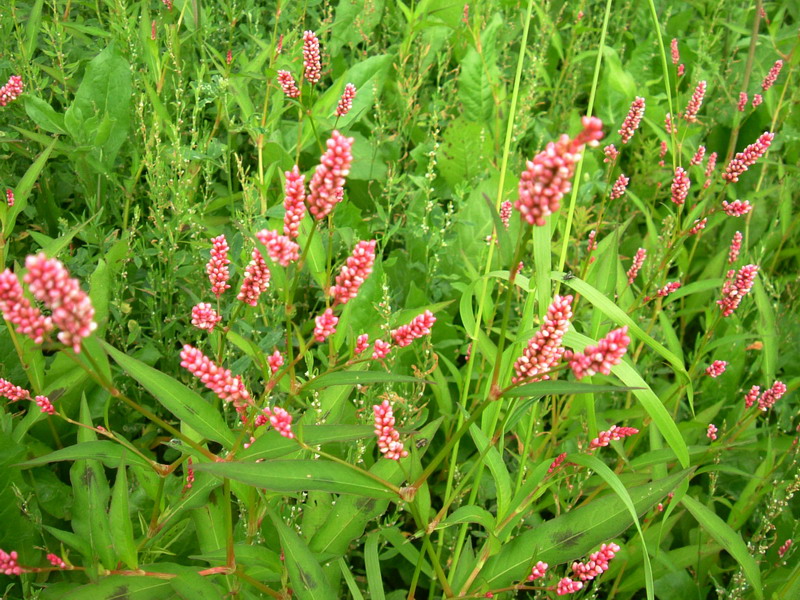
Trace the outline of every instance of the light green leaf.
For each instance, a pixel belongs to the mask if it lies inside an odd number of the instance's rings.
[[[138,568],[138,560],[132,525],[129,512],[128,493],[128,482],[125,463],[121,463],[117,471],[117,475],[113,491],[109,515],[109,520],[111,528],[114,533],[113,542],[117,555],[129,568],[134,570]]]
[[[337,371],[321,375],[311,380],[304,385],[302,389],[311,390],[322,389],[327,387],[339,385],[365,385],[377,383],[423,383],[431,385],[436,384],[433,381],[421,379],[412,376],[395,374],[382,371]]]

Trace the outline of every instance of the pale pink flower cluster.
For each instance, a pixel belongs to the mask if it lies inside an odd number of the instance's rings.
[[[268,255],[272,261],[286,267],[291,263],[299,259],[299,245],[286,235],[279,234],[277,230],[271,230],[263,229],[256,233],[257,239],[266,247]]]
[[[373,405],[375,433],[378,438],[377,444],[380,451],[385,457],[394,460],[398,460],[408,456],[408,451],[404,449],[403,443],[399,441],[399,433],[395,427],[395,419],[393,415],[392,405],[386,399],[379,405]]]
[[[676,281],[674,282],[670,282],[658,290],[657,289],[656,296],[659,297],[665,297],[674,292],[678,290],[681,286],[681,282]]]
[[[571,141],[565,133],[557,142],[549,142],[545,149],[526,163],[526,170],[520,175],[519,194],[515,207],[530,225],[544,226],[546,217],[559,210],[561,198],[571,190],[571,179],[584,144],[597,145],[597,141],[603,137],[601,121],[594,117],[582,117],[583,131]]]
[[[259,249],[255,247],[251,254],[251,260],[248,264],[245,270],[244,277],[237,299],[252,306],[256,306],[260,296],[269,286],[271,274],[267,265]]]
[[[717,439],[718,428],[712,423],[708,425],[708,426],[706,434],[706,437],[713,441]]]
[[[698,148],[698,149],[693,157],[690,161],[690,166],[698,165],[702,163],[706,150],[705,146],[701,145]]]
[[[763,96],[760,94],[756,93],[753,97],[752,103],[752,107],[755,108],[763,103]]]
[[[360,287],[372,271],[375,258],[375,252],[376,240],[360,241],[355,247],[352,254],[346,261],[340,272],[336,277],[336,284],[330,287],[329,294],[334,300],[333,305],[344,304],[357,296]]]
[[[697,85],[690,99],[684,112],[683,117],[687,122],[692,123],[697,122],[697,114],[702,104],[707,87],[706,81],[700,81]]]
[[[593,229],[589,232],[588,236],[587,251],[589,253],[593,252],[597,247],[596,237],[597,231]]]
[[[677,133],[677,129],[673,122],[672,115],[668,112],[665,117],[665,125],[666,133],[669,134]]]
[[[737,231],[734,235],[731,242],[729,250],[728,260],[729,264],[735,263],[739,256],[741,249],[742,245],[743,237],[741,232]]]
[[[30,399],[30,392],[19,386],[17,386],[4,379],[0,378],[0,395],[12,401],[16,401],[26,399]]]
[[[193,458],[189,457],[186,464],[185,471],[185,483],[182,490],[182,494],[185,493],[192,488],[195,481],[195,471],[193,467],[192,459]]]
[[[81,349],[81,341],[90,335],[98,327],[94,320],[94,310],[89,297],[81,288],[77,279],[70,278],[67,270],[58,259],[48,259],[44,252],[26,257],[27,272],[23,278],[33,296],[51,310],[52,323],[62,331],[58,335],[58,340],[71,347],[78,354]]]
[[[49,332],[54,328],[51,317],[44,316],[38,308],[32,305],[24,295],[23,289],[17,277],[9,268],[0,274],[0,306],[4,319],[16,325],[16,331],[34,340],[36,344],[41,344]]]
[[[677,76],[679,77],[681,77],[684,75],[685,71],[685,66],[682,62],[679,66],[678,64],[677,72]]]
[[[783,545],[779,547],[778,551],[778,555],[781,560],[788,551],[792,545],[793,542],[791,538],[788,538]]]
[[[224,291],[232,287],[227,283],[230,276],[228,268],[230,261],[228,257],[229,248],[224,234],[215,238],[212,238],[212,246],[210,259],[206,267],[206,272],[212,287],[212,292],[218,299]]]
[[[746,408],[752,407],[755,402],[759,399],[760,393],[760,386],[753,385],[746,395],[744,399]]]
[[[199,379],[206,387],[212,391],[222,400],[232,402],[237,409],[245,405],[250,399],[250,395],[239,376],[233,376],[230,370],[219,366],[206,356],[198,349],[186,344],[180,352],[181,361],[180,365]]]
[[[765,391],[758,400],[759,409],[763,412],[765,412],[772,408],[777,401],[786,393],[787,387],[782,381],[776,381],[771,388]]]
[[[627,144],[633,136],[636,130],[639,126],[644,115],[645,109],[645,99],[637,96],[632,103],[619,131],[623,144]]]
[[[192,325],[200,329],[212,331],[222,318],[214,309],[210,303],[199,303],[192,308],[191,317],[191,321]]]
[[[358,355],[364,352],[369,346],[369,335],[365,333],[357,337],[356,343],[354,351],[354,355]]]
[[[59,556],[53,553],[47,553],[46,558],[53,566],[58,568],[63,569],[67,568],[67,565],[63,559]]]
[[[680,62],[680,57],[677,38],[673,38],[671,41],[671,55],[672,63],[676,65]]]
[[[278,81],[285,95],[289,98],[299,98],[300,94],[300,91],[293,76],[289,71],[283,70],[278,70],[277,77]]]
[[[660,141],[659,160],[660,158],[658,165],[662,167],[665,165],[664,159],[668,150],[668,146],[666,141]]]
[[[621,427],[614,425],[609,430],[599,432],[598,437],[593,439],[590,443],[589,451],[599,448],[608,446],[611,441],[616,441],[639,433],[638,429],[630,427]]]
[[[563,337],[568,330],[572,316],[572,295],[563,296],[556,295],[548,308],[543,324],[537,332],[529,341],[521,356],[514,363],[515,375],[512,379],[512,383],[516,384],[529,381],[540,381],[549,379],[548,373],[561,359],[566,351],[562,345]]]
[[[539,560],[532,569],[531,574],[527,577],[528,581],[534,581],[544,577],[549,565]]]
[[[628,283],[632,284],[639,272],[646,258],[646,250],[643,248],[639,248],[636,253],[633,259],[632,264],[630,268],[627,272]]]
[[[764,91],[768,90],[775,82],[783,66],[783,61],[779,59],[774,64],[771,68],[767,75],[762,82],[761,86]]]
[[[21,77],[15,75],[10,77],[7,83],[0,88],[0,106],[5,106],[19,97],[23,93],[24,85]]]
[[[615,182],[611,190],[610,199],[613,200],[617,199],[623,196],[626,190],[630,180],[624,174],[620,174],[618,178]]]
[[[264,425],[268,422],[280,435],[291,440],[296,437],[292,430],[291,426],[293,418],[285,409],[278,407],[271,408],[266,407],[261,410],[263,414],[256,417],[255,422],[256,426]]]
[[[677,167],[675,171],[671,187],[671,201],[677,205],[683,205],[687,198],[690,186],[690,180],[685,170],[681,167]]]
[[[499,215],[505,229],[508,230],[510,223],[510,217],[512,212],[513,206],[512,201],[503,201],[500,207]]]
[[[726,279],[722,289],[722,299],[716,302],[722,309],[722,313],[723,317],[728,317],[734,312],[741,302],[743,298],[751,289],[758,271],[759,267],[752,264],[743,266],[737,273],[733,268],[727,272]]]
[[[702,219],[698,219],[694,221],[693,226],[689,231],[689,235],[695,235],[704,229],[708,221],[707,217]]]
[[[0,550],[0,573],[10,576],[18,576],[25,572],[23,568],[17,564],[18,557],[18,553],[15,551],[8,553],[1,549]]]
[[[740,217],[752,211],[754,207],[747,201],[742,201],[738,199],[732,202],[722,201],[722,207],[727,216]]]
[[[705,173],[706,180],[704,184],[704,188],[708,188],[711,183],[711,177],[715,168],[718,154],[714,152],[709,155]]]
[[[431,329],[434,324],[436,319],[431,311],[427,310],[425,312],[417,316],[409,323],[391,331],[391,335],[395,343],[399,347],[404,347],[410,345],[414,339],[421,338],[431,333]]]
[[[770,146],[774,138],[774,134],[770,132],[765,132],[759,137],[757,141],[749,145],[741,152],[737,153],[727,166],[725,171],[722,175],[723,179],[730,182],[738,182],[738,178],[751,166],[755,164],[757,160],[765,154]]]
[[[46,414],[55,415],[56,411],[54,407],[48,397],[43,395],[40,395],[35,397],[34,401],[41,410],[41,412]]]
[[[284,199],[285,216],[284,217],[284,234],[292,239],[296,239],[299,235],[299,226],[306,212],[305,201],[304,175],[300,174],[298,167],[295,165],[292,170],[285,172]]]
[[[556,591],[558,596],[574,593],[582,589],[584,584],[579,581],[574,581],[568,577],[564,577],[557,583]]]
[[[357,90],[355,85],[349,82],[345,87],[336,108],[335,114],[338,118],[344,116],[351,110],[353,101],[356,96]]]
[[[746,92],[742,91],[739,95],[737,106],[737,110],[740,112],[744,112],[745,109],[748,102],[748,96]]]
[[[271,371],[274,375],[284,364],[284,358],[279,350],[275,350],[267,359]]]
[[[605,156],[604,163],[610,163],[615,162],[619,155],[619,151],[616,148],[614,144],[610,144],[603,148],[603,152]]]
[[[314,336],[317,342],[323,342],[331,335],[335,333],[337,324],[339,320],[333,313],[332,309],[328,308],[322,315],[316,317],[315,320]]]
[[[303,33],[303,47],[304,77],[309,83],[314,84],[319,81],[321,74],[321,66],[319,41],[316,35],[313,31],[308,30]]]
[[[351,151],[354,138],[349,138],[342,135],[335,129],[326,143],[327,149],[321,158],[321,162],[316,168],[309,185],[310,191],[307,200],[311,214],[318,220],[328,215],[336,204],[342,200],[345,179],[349,172],[352,161],[352,155]]]
[[[587,563],[574,562],[571,568],[581,581],[589,581],[599,576],[609,568],[609,563],[620,549],[618,545],[613,542],[608,544],[602,544],[600,548],[597,552],[591,554]]]
[[[569,358],[571,368],[576,378],[580,380],[585,376],[590,376],[599,373],[606,375],[610,374],[612,367],[619,363],[626,352],[631,340],[627,334],[627,325],[610,332],[594,346],[587,346],[582,354],[572,354]]]
[[[716,360],[710,365],[706,368],[705,372],[709,377],[715,378],[723,374],[725,371],[728,363],[726,361]]]
[[[8,188],[6,191],[7,203],[8,207],[13,207],[15,203],[15,197],[14,193],[12,189]]]
[[[381,360],[386,357],[391,349],[391,344],[380,339],[376,339],[374,345],[373,352],[371,356],[372,360]]]

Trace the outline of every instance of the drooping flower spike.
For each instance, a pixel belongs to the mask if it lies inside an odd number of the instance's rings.
[[[553,301],[548,308],[543,324],[537,332],[529,341],[521,356],[514,363],[515,375],[512,379],[512,383],[516,384],[529,381],[534,382],[549,379],[548,373],[561,359],[566,351],[562,344],[563,337],[568,330],[572,316],[572,307],[573,295],[562,296],[556,295]]]
[[[594,346],[587,346],[582,354],[573,354],[569,356],[570,366],[576,378],[580,380],[585,376],[589,376],[599,373],[606,375],[610,374],[612,367],[619,363],[626,352],[631,340],[627,333],[627,325],[610,332]]]
[[[233,376],[230,370],[219,366],[197,349],[187,343],[180,352],[181,366],[186,369],[201,381],[207,388],[215,393],[220,399],[233,403],[238,409],[246,404],[250,399],[250,395],[239,376]]]
[[[757,141],[749,145],[741,152],[737,153],[727,166],[725,171],[722,175],[723,179],[729,182],[738,182],[738,178],[752,166],[756,163],[756,161],[766,153],[770,146],[774,138],[774,134],[770,132],[765,132],[759,137]]]
[[[727,272],[726,280],[722,289],[722,299],[716,302],[722,309],[722,313],[723,317],[728,317],[734,312],[741,302],[743,298],[751,289],[755,280],[759,267],[755,265],[752,264],[743,266],[737,273],[733,268]]]
[[[376,240],[360,241],[355,248],[336,278],[336,284],[331,287],[329,292],[334,301],[333,305],[344,304],[356,297],[361,286],[372,271],[375,258],[375,252]]]
[[[410,345],[414,340],[430,334],[436,318],[431,311],[427,310],[425,312],[417,316],[409,323],[391,331],[391,335],[396,345],[400,347],[404,347]]]
[[[378,447],[381,453],[387,458],[393,460],[398,460],[408,456],[408,451],[404,449],[403,443],[399,441],[399,433],[395,427],[395,419],[393,415],[392,405],[385,399],[381,404],[373,406],[375,433],[378,438]]]
[[[295,99],[300,97],[300,91],[293,76],[289,71],[283,70],[279,70],[277,76],[278,82],[287,98]]]

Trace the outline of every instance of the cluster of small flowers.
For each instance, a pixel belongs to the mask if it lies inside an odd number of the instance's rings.
[[[258,426],[264,425],[268,422],[280,435],[291,440],[296,437],[292,430],[291,426],[293,418],[285,409],[278,407],[269,408],[269,407],[262,408],[262,414],[257,416],[255,420],[255,425]]]
[[[391,335],[395,344],[399,347],[404,347],[410,345],[414,339],[421,338],[431,333],[431,329],[434,324],[436,319],[431,311],[427,310],[425,312],[417,316],[409,323],[391,331]]]
[[[358,336],[356,341],[356,345],[354,351],[354,355],[356,356],[364,352],[369,346],[369,335],[365,333]]]
[[[683,114],[683,118],[689,123],[693,123],[697,121],[697,114],[702,104],[707,87],[706,81],[700,81],[697,85],[687,105],[687,107]]]
[[[632,103],[619,131],[623,144],[627,144],[633,136],[641,121],[644,115],[645,109],[645,99],[637,96]]]
[[[742,91],[739,95],[737,106],[737,110],[740,112],[744,112],[745,109],[748,102],[748,96],[746,92]]]
[[[191,317],[191,321],[192,325],[200,329],[212,331],[223,318],[214,309],[210,303],[199,303],[192,308]]]
[[[603,152],[605,156],[604,163],[610,163],[615,162],[619,155],[619,152],[613,144],[609,144],[603,148]]]
[[[763,96],[760,94],[756,93],[753,97],[752,103],[752,107],[755,108],[763,103]]]
[[[0,550],[0,573],[11,576],[18,576],[25,572],[23,568],[17,564],[18,553],[15,551],[8,553],[1,549]]]
[[[172,0],[162,0],[162,2],[164,5],[168,10],[172,10],[173,6],[173,4]]]
[[[538,561],[532,569],[531,574],[527,577],[528,581],[534,581],[537,579],[543,578],[549,566],[548,564],[541,561]]]
[[[547,474],[549,475],[556,471],[561,465],[564,461],[568,453],[565,452],[558,455],[550,465],[548,469]]]
[[[733,268],[727,272],[726,279],[722,289],[722,299],[716,302],[722,309],[723,317],[728,317],[734,312],[741,302],[743,298],[751,289],[758,271],[759,267],[755,265],[752,264],[743,266],[737,273]]]
[[[537,332],[529,341],[522,354],[514,364],[515,375],[511,382],[515,384],[527,381],[541,381],[549,378],[547,374],[561,359],[565,353],[565,349],[562,345],[563,337],[568,330],[572,316],[572,295],[563,296],[556,295],[548,308],[543,324]]]
[[[753,385],[746,395],[744,399],[746,408],[751,408],[759,398],[760,394],[760,386]]]
[[[310,191],[307,200],[311,214],[318,220],[328,215],[336,204],[343,199],[343,187],[352,162],[352,155],[351,150],[354,139],[342,135],[335,129],[327,143],[327,150],[322,156],[309,184]]]
[[[47,560],[55,567],[62,569],[68,568],[66,562],[59,556],[53,553],[48,553],[46,556]]]
[[[210,259],[206,267],[206,272],[212,287],[212,292],[218,299],[224,291],[232,287],[227,283],[230,276],[229,271],[227,266],[230,262],[228,255],[229,248],[224,234],[212,239],[212,246]]]
[[[614,425],[609,430],[599,432],[598,437],[593,439],[590,443],[589,450],[590,452],[595,449],[608,446],[611,441],[616,441],[639,433],[638,429],[630,427],[621,427]]]
[[[677,38],[673,38],[671,41],[671,59],[673,64],[677,65],[680,61],[680,57]]]
[[[788,551],[792,545],[793,542],[791,538],[788,538],[783,545],[779,547],[778,551],[778,555],[781,560]]]
[[[646,250],[643,248],[639,248],[636,253],[633,259],[632,264],[630,268],[627,272],[628,283],[632,284],[641,268],[646,258]]]
[[[52,318],[43,315],[37,307],[31,305],[30,301],[24,296],[23,289],[17,277],[9,268],[0,273],[0,306],[4,319],[16,325],[16,331],[30,338],[37,344],[41,344],[46,336],[53,328]]]
[[[305,199],[304,176],[300,174],[298,167],[295,165],[291,171],[285,171],[284,200],[285,215],[284,218],[284,234],[291,239],[296,239],[299,235],[299,226],[306,212],[305,203]]]
[[[284,364],[284,358],[279,350],[275,350],[268,358],[268,363],[271,371],[274,375]]]
[[[15,203],[15,196],[13,190],[7,187],[6,191],[7,203],[8,207],[13,207]]]
[[[665,297],[674,292],[681,287],[681,283],[678,281],[670,282],[661,288],[656,292],[657,297]]]
[[[690,180],[685,170],[681,167],[677,167],[675,171],[671,187],[671,201],[677,205],[683,205],[687,198],[690,186]]]
[[[659,156],[659,160],[658,164],[660,167],[664,167],[665,163],[664,159],[668,150],[668,146],[666,141],[661,141],[660,143]]]
[[[21,77],[14,75],[16,76],[11,76],[6,84],[0,88],[0,106],[4,107],[19,97],[24,92],[24,85]]]
[[[738,199],[732,202],[723,201],[722,204],[723,211],[729,216],[736,217],[740,217],[752,211],[753,207],[749,201],[742,201]]]
[[[629,178],[624,175],[625,174],[620,174],[618,178],[613,185],[612,190],[610,195],[610,199],[613,200],[617,199],[623,196],[626,190],[629,183]]]
[[[597,231],[593,229],[588,233],[587,253],[591,253],[597,249],[597,244],[596,239]],[[593,262],[594,258],[593,256],[590,262]]]
[[[571,368],[576,378],[580,380],[585,376],[590,376],[600,373],[606,375],[610,374],[612,367],[620,362],[626,352],[631,340],[627,334],[627,325],[610,332],[594,346],[587,346],[582,354],[575,354],[570,352],[569,359]]]
[[[677,133],[677,128],[673,122],[671,113],[667,112],[665,116],[665,129],[667,134]]]
[[[591,554],[587,563],[574,562],[571,568],[581,581],[589,581],[599,576],[609,568],[609,563],[616,555],[620,548],[617,544],[613,543],[603,544],[597,552]]]
[[[510,223],[510,217],[512,213],[513,205],[511,201],[505,201],[501,203],[499,214],[501,221],[503,224],[505,229],[508,230]]]
[[[783,65],[783,61],[779,59],[773,65],[768,73],[765,77],[761,85],[763,91],[767,91],[775,82],[781,70]]]
[[[709,156],[705,172],[706,181],[704,183],[704,189],[708,188],[711,183],[711,175],[712,175],[716,165],[717,157],[718,156],[716,152],[712,152]]]
[[[314,336],[316,341],[322,343],[331,335],[335,333],[339,319],[333,313],[332,309],[328,308],[322,315],[316,317],[315,320]]]
[[[356,97],[357,89],[355,85],[351,83],[347,83],[340,98],[335,112],[335,116],[340,117],[344,116],[351,110],[353,101]]]
[[[710,365],[706,368],[705,372],[709,377],[715,378],[723,374],[725,371],[728,363],[726,361],[716,360]]]
[[[757,400],[759,408],[762,412],[766,412],[787,392],[787,387],[782,381],[776,381],[771,388],[767,390],[762,394],[758,396],[760,389],[758,386],[753,386],[745,399],[746,408],[749,408]]]
[[[764,132],[755,143],[749,145],[741,152],[737,153],[727,166],[725,171],[722,175],[723,179],[729,182],[738,182],[738,178],[761,157],[767,152],[774,138],[774,134],[770,132]]]
[[[245,270],[244,277],[237,299],[252,306],[256,306],[260,296],[269,286],[271,274],[267,265],[259,249],[254,247],[251,254],[251,260],[248,264]]]
[[[705,155],[706,149],[704,145],[700,145],[692,159],[690,161],[690,166],[700,165],[702,162]]]
[[[268,256],[273,261],[286,268],[290,263],[299,260],[299,245],[288,236],[279,234],[277,230],[271,230],[263,229],[256,233],[257,239],[266,247]]]
[[[321,66],[319,41],[316,35],[313,31],[308,30],[303,33],[303,49],[304,71],[304,77],[309,83],[314,84],[319,81],[321,74]]]
[[[373,360],[380,360],[386,357],[391,349],[391,344],[380,339],[376,339],[374,344],[374,348],[372,356],[371,356]]]
[[[30,391],[15,385],[4,379],[0,378],[0,395],[12,401],[17,401],[25,399],[30,399]]]
[[[579,581],[574,581],[568,577],[564,577],[557,583],[556,591],[558,596],[574,593],[582,589],[584,584]]]
[[[333,305],[344,304],[357,296],[360,287],[371,273],[375,258],[375,252],[376,240],[358,242],[352,253],[336,278],[336,284],[330,287],[329,293],[333,300]]]
[[[277,79],[286,97],[295,99],[300,97],[300,91],[293,76],[289,71],[283,70],[279,70],[277,74]]]
[[[526,163],[526,170],[520,175],[519,194],[515,207],[530,225],[544,226],[546,217],[559,210],[561,198],[571,190],[571,179],[582,148],[584,144],[597,145],[597,141],[603,137],[601,121],[594,117],[582,117],[583,131],[571,141],[565,133],[557,142],[549,142],[545,149]]]
[[[388,400],[384,400],[380,405],[373,405],[375,433],[378,438],[377,444],[380,451],[385,457],[394,460],[398,460],[408,456],[408,451],[404,449],[403,443],[399,441],[399,432],[396,430],[392,407]]]
[[[689,231],[689,235],[695,235],[704,229],[708,221],[707,217],[702,219],[698,219],[694,221],[693,226]]]
[[[729,264],[735,263],[739,256],[742,244],[743,237],[740,231],[736,231],[732,239],[729,250],[728,260]]]
[[[43,395],[40,395],[35,397],[34,401],[41,410],[41,412],[46,414],[55,415],[56,411],[54,407],[48,397]]]
[[[193,487],[195,480],[195,473],[192,462],[192,458],[189,457],[186,464],[185,475],[185,483],[182,489],[182,494],[184,494]]]
[[[706,434],[706,437],[713,441],[717,439],[718,428],[712,423],[708,425],[708,426]]]
[[[206,387],[212,391],[222,400],[232,402],[237,409],[243,406],[251,398],[239,376],[233,376],[230,370],[219,366],[206,356],[198,349],[186,344],[180,352],[181,361],[180,365],[199,379]]]

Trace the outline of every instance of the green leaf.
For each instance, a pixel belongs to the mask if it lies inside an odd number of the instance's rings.
[[[493,530],[495,526],[495,520],[491,513],[482,507],[476,506],[468,505],[460,507],[437,525],[436,529],[441,529],[452,525],[466,523],[476,523],[482,526],[488,532]]]
[[[382,371],[335,371],[335,372],[324,374],[311,380],[304,385],[302,389],[309,390],[323,389],[327,387],[339,385],[363,385],[392,382],[397,383],[423,383],[431,385],[435,384],[435,382],[418,378],[412,376],[389,373]]]
[[[764,598],[760,571],[757,563],[748,550],[739,533],[735,531],[729,526],[713,511],[689,495],[685,495],[681,502],[707,532],[726,550],[738,561],[751,585],[756,598],[760,599]]]
[[[511,488],[511,479],[502,457],[497,448],[491,445],[489,440],[480,428],[475,424],[470,427],[469,432],[478,450],[483,456],[484,463],[489,469],[494,480],[496,492],[498,514],[503,514],[506,510],[510,501],[512,493]]]
[[[491,21],[482,32],[479,47],[481,51],[471,46],[461,61],[461,72],[459,78],[459,92],[458,97],[464,108],[463,114],[468,115],[474,120],[487,123],[491,120],[495,104],[492,92],[493,86],[498,84],[499,75],[496,63],[497,45],[497,33],[504,23],[499,14],[495,13]]]
[[[27,207],[27,200],[57,141],[53,140],[49,146],[40,154],[27,170],[14,189],[15,197],[15,203],[13,207],[7,209],[6,217],[4,221],[3,233],[6,238],[10,237],[12,231],[16,222],[17,215]]]
[[[231,448],[235,441],[234,436],[219,413],[198,394],[171,377],[143,363],[124,354],[105,342],[101,342],[102,346],[117,363],[146,389],[170,412],[205,437]]]
[[[548,380],[546,381],[536,382],[522,385],[515,387],[503,393],[502,397],[540,397],[548,395],[565,395],[587,393],[616,392],[624,392],[633,390],[635,388],[620,386],[591,384],[564,380]]]
[[[136,546],[134,540],[133,527],[130,519],[128,497],[128,482],[125,463],[121,463],[118,469],[109,512],[109,520],[111,528],[114,533],[113,544],[119,558],[126,564],[129,569],[138,569],[138,562]]]
[[[322,460],[275,460],[256,463],[242,462],[198,463],[195,469],[272,491],[294,493],[314,490],[358,495],[373,498],[391,499],[397,498],[396,494],[378,482],[357,470],[338,463]]]
[[[31,119],[42,129],[50,133],[59,134],[67,134],[64,124],[64,117],[61,113],[57,113],[47,102],[38,97],[26,94],[24,97],[24,103],[26,112]]]
[[[368,588],[370,593],[370,597],[376,600],[385,600],[385,597],[378,553],[379,532],[372,532],[367,538],[364,549],[364,556]]]
[[[374,428],[367,425],[312,425],[307,426],[300,423],[294,428],[296,435],[307,444],[315,446],[335,442],[344,442],[367,438],[374,435]],[[300,450],[296,441],[284,437],[274,430],[270,430],[257,439],[251,446],[236,456],[251,461],[262,459],[275,459]]]
[[[761,339],[763,343],[763,354],[762,371],[764,376],[767,381],[774,381],[777,369],[778,345],[778,339],[775,314],[773,307],[761,281],[761,278],[756,278],[753,288],[756,304],[759,316],[759,326],[758,330],[761,334]]]
[[[69,461],[85,459],[93,459],[101,461],[106,466],[110,468],[119,468],[123,454],[126,461],[130,464],[149,468],[149,464],[139,456],[132,453],[119,444],[109,441],[99,441],[95,440],[76,444],[24,462],[18,466],[23,467],[35,467],[61,461]]]
[[[179,597],[171,588],[170,580],[147,577],[114,575],[104,578],[100,582],[84,585],[61,596],[59,600],[175,600]]]

